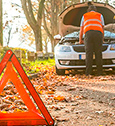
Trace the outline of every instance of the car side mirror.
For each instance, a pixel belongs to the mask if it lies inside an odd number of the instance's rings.
[[[54,38],[56,40],[61,40],[61,35],[59,34],[57,35],[55,35]]]

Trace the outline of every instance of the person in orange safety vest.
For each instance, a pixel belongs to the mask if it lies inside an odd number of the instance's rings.
[[[85,44],[86,58],[86,73],[85,71],[86,76],[91,75],[92,73],[93,58],[94,52],[95,54],[95,58],[97,69],[97,75],[101,75],[103,74],[102,61],[102,45],[104,37],[104,20],[103,15],[95,11],[97,11],[97,10],[95,6],[94,5],[90,5],[87,11],[89,11],[83,15],[81,20],[80,31],[79,40],[79,44],[83,44],[83,43]],[[82,39],[83,35],[84,33],[84,43]]]

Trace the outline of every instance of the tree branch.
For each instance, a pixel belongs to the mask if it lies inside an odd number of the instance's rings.
[[[34,24],[36,24],[36,21],[34,16],[32,7],[31,0],[27,0],[28,4],[28,8],[31,19]]]
[[[47,24],[45,18],[45,14],[43,12],[43,19],[44,25],[43,26],[50,39],[50,40],[54,39],[47,26]]]
[[[39,6],[37,17],[37,20],[42,19],[42,14],[44,6],[44,4],[45,0],[41,0]]]
[[[34,28],[34,24],[31,20],[31,19],[28,9],[27,0],[21,0],[22,7],[24,11],[24,13],[26,17],[27,21],[32,28]]]

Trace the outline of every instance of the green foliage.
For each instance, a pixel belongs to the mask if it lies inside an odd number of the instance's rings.
[[[1,47],[0,50],[0,61],[1,61],[5,54],[8,49],[12,49],[8,47]]]
[[[54,66],[55,64],[55,63],[54,59],[50,59],[50,58],[47,60],[37,60],[36,59],[35,64],[38,64],[49,65]],[[32,63],[34,63],[33,61]]]
[[[16,50],[20,50],[22,53],[22,58],[25,58],[26,56],[27,49],[26,51],[26,49],[18,48],[5,47],[1,47],[0,50],[0,61],[1,61],[8,49],[9,50],[10,49],[11,50],[15,53]]]
[[[22,66],[27,74],[29,75],[32,74],[39,72],[40,68],[43,66],[55,66],[55,60],[53,59],[49,59],[47,60],[37,60],[34,62],[35,61],[22,60]]]
[[[40,69],[41,67],[46,66],[54,66],[55,64],[55,63],[54,59],[47,58],[49,59],[45,60],[47,59],[42,60],[38,60],[32,61],[27,60],[27,56],[25,55],[29,52],[27,50],[19,48],[15,48],[3,47],[4,48],[0,48],[0,62],[2,60],[4,56],[7,51],[7,50],[11,49],[15,54],[18,59],[21,63],[24,70],[28,75],[33,73],[37,73]],[[21,56],[22,54],[21,60],[19,59],[21,58],[16,55],[17,54],[16,51],[21,51]]]

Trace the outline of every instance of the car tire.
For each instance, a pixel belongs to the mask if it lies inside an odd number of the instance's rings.
[[[56,69],[56,73],[59,75],[65,75],[65,70],[63,69],[59,69],[56,67],[55,67]]]
[[[115,71],[115,67],[113,67],[112,70]]]

